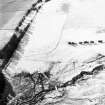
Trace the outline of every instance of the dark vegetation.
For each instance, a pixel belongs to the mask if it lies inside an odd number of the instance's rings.
[[[14,57],[14,52],[18,49],[19,45],[19,44],[21,40],[24,36],[26,32],[30,26],[30,22],[24,29],[21,29],[22,24],[24,21],[26,16],[28,16],[33,9],[34,11],[34,9],[38,11],[39,8],[40,10],[41,6],[39,6],[39,7],[35,9],[35,7],[38,3],[42,2],[42,0],[38,0],[37,3],[33,4],[31,9],[29,9],[23,17],[18,24],[19,25],[15,28],[15,32],[8,42],[0,51],[0,59],[4,60],[3,61],[2,65],[0,67],[0,105],[7,105],[7,103],[9,100],[7,99],[9,94],[10,95],[13,97],[15,97],[16,94],[15,93],[13,90],[12,86],[11,85],[5,77],[3,73],[2,74],[2,69],[10,62],[10,58],[13,57]],[[44,75],[40,73],[37,74],[37,78],[36,79],[34,78],[32,77],[34,76],[28,73],[19,74],[22,76],[23,74],[25,79],[26,78],[28,77],[32,79],[30,80],[32,80],[34,84],[34,89],[36,85],[36,84],[41,85],[41,87],[42,89],[40,90],[44,91],[44,81],[47,79],[43,76],[45,75],[49,78],[50,77],[49,74],[50,76],[49,72],[45,72]],[[39,99],[43,99],[41,94],[40,92],[41,98]],[[13,105],[15,105],[14,103]],[[35,81],[36,80],[36,83]],[[38,98],[37,99],[38,101]]]
[[[104,65],[103,64],[98,66],[95,67],[95,69],[94,67],[92,71],[81,71],[80,74],[79,74],[72,78],[73,79],[63,84],[62,87],[65,87],[69,85],[75,85],[78,81],[79,79],[79,81],[84,80],[84,77],[87,76],[92,75],[90,76],[94,75],[98,75],[96,74],[100,73],[100,70],[101,72],[104,68]]]
[[[77,43],[73,42],[68,42],[68,44],[74,46],[80,44],[80,45],[84,45],[95,44],[95,42],[93,41],[82,41],[84,42],[81,41]],[[98,43],[103,43],[103,41],[102,40],[98,40]]]
[[[3,73],[0,72],[0,105],[7,105],[8,101],[7,97],[10,95],[14,97],[15,97],[15,91],[14,93],[13,89],[11,85],[5,77]]]
[[[18,45],[22,38],[24,37],[25,33],[28,29],[30,25],[29,23],[26,28],[25,28],[23,32],[21,29],[20,36],[17,38],[16,34],[13,35],[10,40],[4,47],[4,48],[0,50],[0,59],[4,59],[4,61],[2,65],[1,66],[2,68],[7,64],[9,60],[13,55],[15,51],[18,47]]]
[[[84,44],[89,44],[89,41],[84,41]]]
[[[90,44],[94,44],[94,41],[90,41]]]
[[[99,43],[103,43],[103,41],[102,40],[98,40]]]
[[[12,105],[12,104],[16,105],[17,104],[13,104],[16,102],[18,103],[17,105],[26,105],[26,104],[30,105],[34,105],[39,102],[45,99],[45,95],[48,94],[48,93],[53,91],[57,89],[55,88],[62,88],[62,89],[68,86],[73,86],[80,81],[86,80],[88,79],[87,76],[94,76],[101,72],[104,68],[104,65],[99,65],[95,67],[91,70],[93,71],[81,71],[78,75],[74,76],[71,80],[64,83],[60,83],[60,81],[55,80],[55,81],[53,80],[52,82],[51,77],[50,71],[47,71],[43,73],[36,72],[32,74],[25,72],[20,73],[14,76],[17,77],[23,76],[24,78],[24,79],[28,77],[30,78],[34,85],[33,88],[30,89],[30,87],[27,92],[24,92],[23,90],[23,94],[15,100],[11,102],[12,103],[8,105]],[[29,92],[31,95],[32,96],[28,97],[30,95],[26,93]],[[25,88],[27,87],[26,85]],[[32,93],[34,94],[31,94]]]
[[[3,92],[4,94],[5,85],[6,83],[4,75],[1,73],[0,74],[0,100],[2,97]]]
[[[23,17],[21,21],[19,23],[15,30],[15,32],[18,32],[19,36],[20,37],[17,37],[17,33],[14,33],[12,37],[11,37],[9,41],[0,51],[0,59],[4,60],[3,61],[2,65],[0,67],[0,105],[7,105],[8,99],[7,99],[9,94],[14,97],[15,97],[15,94],[11,85],[5,77],[3,73],[2,72],[3,68],[6,67],[6,66],[8,63],[10,59],[13,55],[15,51],[18,47],[19,43],[24,36],[30,25],[31,24],[26,25],[28,26],[24,28],[24,30],[19,29],[19,28],[22,24],[23,20],[24,22],[25,17]]]
[[[78,43],[72,42],[68,42],[69,45],[76,46],[77,44]]]

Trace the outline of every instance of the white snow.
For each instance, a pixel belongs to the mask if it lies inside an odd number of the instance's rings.
[[[18,65],[16,66],[17,70],[18,68],[22,68],[28,70],[32,69],[30,70],[34,71],[34,64],[37,60],[48,61],[60,61],[64,62],[69,60],[72,59],[76,59],[82,61],[83,61],[97,53],[100,53],[105,54],[105,50],[104,49],[105,45],[98,45],[73,47],[68,45],[67,42],[70,41],[76,41],[76,42],[88,40],[90,41],[91,40],[105,39],[105,33],[96,34],[98,33],[96,33],[98,25],[103,27],[102,23],[103,24],[105,25],[104,16],[105,15],[101,13],[104,8],[105,3],[102,0],[102,6],[99,1],[95,2],[85,2],[75,2],[71,2],[71,9],[70,13],[66,14],[61,11],[57,11],[57,9],[61,10],[57,7],[60,6],[61,6],[62,3],[55,0],[54,2],[50,2],[46,4],[45,5],[39,12],[37,16],[38,17],[35,17],[34,21],[31,26],[30,29],[32,33],[32,35],[30,35],[30,38],[28,43],[25,48],[24,53],[24,54],[20,60]],[[58,4],[54,5],[57,1]],[[64,28],[63,33],[61,30]],[[71,17],[76,17],[72,19]],[[100,10],[98,9],[100,6]],[[69,26],[65,26],[69,24]],[[40,67],[40,62],[39,65]],[[93,21],[94,19],[94,23]],[[79,24],[79,28],[78,26]],[[59,40],[59,44],[58,42]]]

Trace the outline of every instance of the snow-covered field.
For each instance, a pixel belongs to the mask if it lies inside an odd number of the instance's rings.
[[[33,22],[29,30],[32,34],[29,34],[30,38],[28,43],[24,49],[24,53],[19,63],[16,68],[21,68],[26,70],[30,70],[34,71],[34,63],[38,61],[60,61],[64,62],[69,60],[72,59],[76,59],[82,61],[86,60],[91,57],[99,53],[104,54],[105,54],[105,50],[104,49],[105,45],[104,44],[84,45],[79,45],[75,46],[67,45],[69,41],[73,42],[88,41],[93,41],[102,40],[105,42],[105,32],[97,33],[97,31],[104,29],[105,21],[104,19],[105,15],[101,13],[103,12],[101,11],[105,9],[104,6],[105,4],[103,0],[99,1],[98,0],[90,1],[78,1],[76,0],[72,2],[73,1],[68,2],[72,4],[70,4],[68,9],[70,9],[69,12],[65,12],[65,10],[63,10],[62,5],[64,3],[55,0],[45,4],[41,10],[39,12]],[[39,65],[40,67],[40,62]]]
[[[105,67],[101,68],[103,71],[100,73],[95,74],[91,71],[96,67],[100,66],[100,64],[105,65],[104,62],[104,58],[103,56],[101,60],[97,60],[97,55],[99,58],[98,54],[103,55],[105,55],[105,14],[103,13],[105,9],[105,1],[103,0],[73,0],[75,1],[69,0],[66,2],[62,0],[52,0],[52,1],[45,4],[36,16],[33,21],[30,27],[26,33],[29,37],[28,41],[29,40],[24,48],[24,52],[16,65],[12,65],[14,64],[12,62],[7,69],[11,73],[15,73],[23,71],[27,71],[31,73],[38,71],[42,73],[49,69],[50,67],[51,66],[52,79],[57,79],[61,82],[63,83],[73,79],[74,78],[72,77],[78,76],[74,80],[78,79],[77,80],[75,86],[71,86],[67,88],[66,89],[68,93],[69,99],[66,99],[67,102],[64,101],[64,103],[69,103],[70,98],[76,98],[73,100],[78,100],[81,96],[82,98],[80,99],[85,101],[89,99],[103,95],[102,91],[105,91],[103,83],[104,75],[104,71]],[[96,43],[91,44],[87,43],[88,44],[79,44],[79,42],[85,42],[83,41],[88,41],[88,42],[92,41]],[[76,43],[76,45],[72,45],[68,44],[68,42],[72,42]],[[82,103],[81,105],[96,105],[94,104]],[[102,43],[98,43],[98,39],[103,41]],[[85,63],[89,61],[95,61],[90,63]],[[88,71],[83,74],[82,70],[83,71]],[[75,105],[79,105],[78,101]],[[100,85],[101,89],[98,89]],[[50,64],[53,63],[53,66]],[[61,104],[64,105],[68,105],[66,104]],[[80,75],[81,73],[81,77],[80,79]],[[81,79],[83,76],[83,80]],[[90,93],[92,92],[93,94]],[[98,104],[101,105],[103,104]]]

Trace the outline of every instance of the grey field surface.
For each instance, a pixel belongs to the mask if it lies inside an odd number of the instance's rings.
[[[16,18],[15,18],[16,19],[13,21],[11,22],[15,23],[15,20],[16,20],[20,21],[18,20],[23,16],[25,11],[30,7],[32,3],[36,1],[37,0],[0,0],[0,28],[2,28],[14,17],[15,17],[16,13],[20,16]],[[13,28],[16,26],[12,27]]]
[[[4,46],[8,41],[12,35],[14,31],[15,28],[21,19],[24,15],[27,10],[27,8],[28,10],[35,1],[36,3],[36,0],[0,0],[0,48]]]

